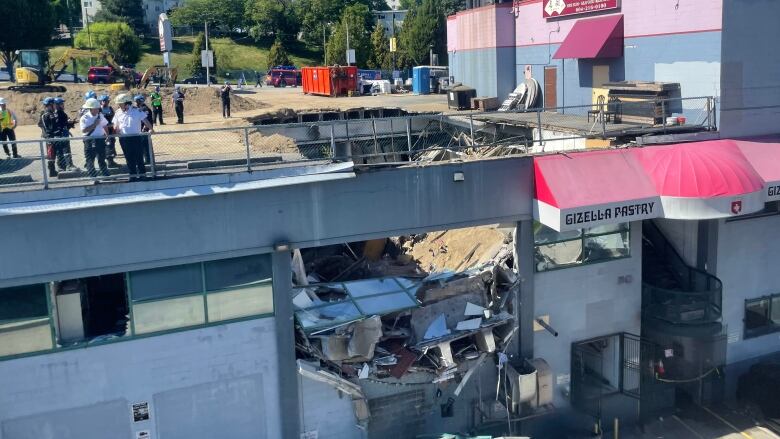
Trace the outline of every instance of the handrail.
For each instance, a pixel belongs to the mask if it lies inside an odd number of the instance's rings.
[[[680,285],[680,289],[673,289],[653,283],[653,277],[643,275],[643,293],[645,304],[645,314],[650,317],[666,321],[675,324],[692,324],[713,323],[721,320],[722,312],[722,281],[715,276],[702,270],[687,265],[675,248],[671,245],[657,226],[651,222],[646,222],[643,226],[643,235],[656,250],[659,258],[666,263],[671,273]]]

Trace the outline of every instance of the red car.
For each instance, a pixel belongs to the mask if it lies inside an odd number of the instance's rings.
[[[114,83],[122,79],[120,75],[115,72],[115,69],[109,66],[102,66],[100,67],[94,66],[89,68],[87,78],[87,82],[91,84],[107,84]],[[133,71],[133,76],[136,83],[139,83],[141,79],[140,73]]]
[[[296,87],[301,85],[301,72],[298,70],[276,69],[272,69],[268,71],[266,78],[266,84],[276,87],[284,87],[289,86]]]

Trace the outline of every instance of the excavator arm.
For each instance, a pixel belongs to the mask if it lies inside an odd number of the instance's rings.
[[[67,67],[69,62],[76,59],[93,58],[98,58],[102,60],[108,65],[114,69],[115,73],[131,83],[134,83],[134,71],[124,68],[116,62],[112,55],[108,51],[98,50],[82,49],[70,48],[65,51],[55,62],[51,64],[47,73],[54,81]]]
[[[173,86],[177,78],[177,68],[164,66],[152,66],[145,71],[137,88],[146,88],[151,81],[156,77],[162,78],[162,82],[167,86]]]

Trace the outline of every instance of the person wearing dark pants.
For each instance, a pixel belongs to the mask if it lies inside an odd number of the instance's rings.
[[[150,94],[151,101],[153,113],[152,123],[159,123],[160,125],[164,125],[163,116],[162,101],[162,97],[160,93],[160,87],[156,86],[154,92]]]
[[[114,131],[112,126],[113,118],[115,113],[110,104],[110,97],[107,95],[101,95],[99,99],[101,104],[101,113],[108,123],[107,130],[109,136],[113,135]],[[117,168],[120,166],[115,162],[116,154],[116,150],[115,145],[116,141],[116,137],[108,137],[106,141],[106,150],[105,152],[108,168]]]
[[[65,100],[61,97],[54,98],[55,108],[57,114],[59,130],[58,137],[65,139],[71,137],[70,129],[74,128],[77,120],[70,118],[66,112],[64,106]],[[73,171],[78,170],[73,161],[70,140],[64,140],[56,143],[55,145],[55,149],[61,150],[64,157],[64,163],[58,160],[58,164],[60,171]]]
[[[143,95],[137,95],[133,98],[137,108],[145,113],[147,120],[149,120],[152,125],[154,124],[154,118],[153,111],[145,103],[145,99]],[[143,150],[143,156],[145,164],[149,164],[151,161],[149,148],[147,141],[147,146]],[[147,132],[149,131],[146,127],[142,127],[142,132]],[[148,138],[144,140],[148,140]]]
[[[15,114],[6,108],[6,102],[4,98],[0,98],[0,142],[6,141],[13,142],[16,140],[15,129],[17,122]],[[9,150],[9,145],[4,143],[3,148],[5,153],[8,158],[18,158],[20,157],[17,150],[17,143],[10,143],[11,148]]]
[[[59,137],[59,130],[58,117],[54,107],[54,99],[50,97],[46,97],[42,102],[45,111],[40,115],[38,125],[41,129],[43,138],[48,139],[53,139]],[[60,143],[48,141],[46,145],[47,148],[46,153],[49,177],[56,177],[58,174],[55,163],[55,159],[63,168],[65,160],[63,150],[58,144]]]
[[[221,102],[222,106],[222,110],[223,118],[230,118],[231,114],[230,113],[230,103],[231,105],[230,98],[231,100],[230,94],[232,89],[228,81],[225,81],[225,85],[221,88],[220,93]]]
[[[124,155],[126,160],[130,177],[130,181],[136,181],[141,179],[145,179],[146,172],[143,159],[143,149],[148,146],[146,134],[142,134],[142,128],[146,127],[150,134],[154,133],[153,127],[145,112],[137,108],[132,106],[133,99],[128,94],[121,94],[114,100],[119,107],[114,116],[114,128],[116,133],[122,136],[119,140]]]
[[[96,158],[102,176],[110,176],[105,160],[106,150],[106,146],[104,138],[108,135],[107,126],[109,124],[101,112],[101,105],[96,98],[89,98],[82,107],[87,112],[82,115],[79,121],[79,125],[82,135],[86,137],[84,141],[84,153],[86,161],[86,169],[90,177],[97,177],[97,173],[94,164]]]
[[[172,100],[176,115],[177,115],[177,124],[184,124],[184,103],[185,97],[181,89],[181,87],[177,86],[172,96]]]

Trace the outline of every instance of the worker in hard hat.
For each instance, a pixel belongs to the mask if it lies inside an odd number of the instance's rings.
[[[172,101],[177,117],[177,124],[184,124],[184,103],[185,97],[183,92],[180,86],[176,86],[174,93],[172,95]]]
[[[110,176],[105,159],[106,155],[106,147],[105,138],[108,134],[107,126],[108,122],[102,114],[100,102],[94,98],[89,98],[81,107],[87,112],[79,119],[79,126],[82,136],[86,137],[84,140],[84,151],[87,173],[92,177],[97,177],[94,163],[96,158],[102,176]]]
[[[7,104],[4,98],[0,97],[0,142],[4,142],[6,141],[13,142],[16,140],[15,129],[17,125],[17,120],[15,114],[7,108]],[[5,143],[3,145],[4,151],[8,158],[19,158],[19,156],[16,143],[10,143],[11,148],[9,150],[9,144]]]
[[[58,137],[66,140],[59,141],[59,147],[62,151],[65,158],[65,168],[60,167],[60,171],[67,170],[77,170],[78,168],[74,165],[72,155],[71,147],[69,139],[67,138],[72,137],[70,131],[74,127],[77,122],[77,119],[71,119],[65,111],[65,100],[61,97],[54,97],[55,110],[57,114],[59,131]]]
[[[124,93],[119,95],[115,98],[115,102],[118,107],[113,120],[113,126],[116,133],[121,136],[119,142],[126,160],[130,177],[130,181],[136,181],[140,179],[145,179],[146,172],[143,160],[143,149],[148,146],[146,140],[142,133],[142,128],[146,127],[150,134],[154,132],[152,124],[148,119],[146,113],[132,105],[134,99],[129,95]]]
[[[84,100],[85,102],[89,100],[90,99],[97,99],[97,97],[96,92],[92,90],[88,90],[84,95]],[[82,107],[79,111],[79,118],[85,114],[89,112],[88,109],[86,109]]]
[[[109,136],[106,141],[106,160],[109,168],[117,168],[120,166],[115,162],[116,152],[115,144],[117,138],[113,137],[114,131],[112,124],[115,112],[111,105],[109,95],[101,95],[99,99],[101,106],[101,113],[108,123],[107,130]]]
[[[59,135],[59,129],[58,118],[55,107],[54,98],[47,97],[42,100],[44,111],[40,114],[38,125],[42,131],[42,137],[46,139],[56,139]],[[55,163],[59,164],[60,169],[64,169],[66,164],[62,150],[58,142],[48,141],[46,154],[49,177],[56,177],[58,174]]]
[[[160,87],[156,86],[154,91],[150,95],[151,102],[153,113],[152,123],[158,123],[158,119],[160,125],[164,125],[163,116],[162,100],[162,96],[160,92]]]
[[[154,117],[153,112],[145,102],[145,97],[142,95],[136,95],[133,99],[137,108],[145,113],[146,113],[147,118],[153,126],[154,122]],[[144,164],[149,164],[151,160],[150,159],[149,149],[148,146],[143,149]],[[147,132],[149,131],[146,127],[142,127],[142,132]],[[147,139],[146,139],[148,144],[148,139]]]

